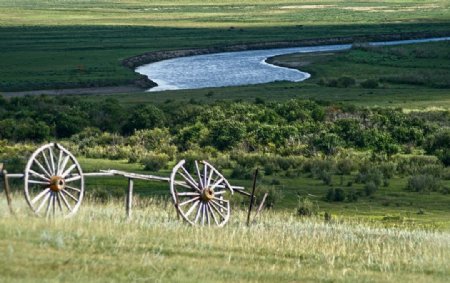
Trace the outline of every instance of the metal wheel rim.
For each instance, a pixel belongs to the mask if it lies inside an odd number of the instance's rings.
[[[24,174],[24,192],[27,203],[36,215],[47,218],[60,217],[68,218],[76,214],[83,199],[84,193],[84,179],[81,167],[76,159],[67,149],[56,143],[50,143],[40,147],[32,154],[27,163]]]
[[[229,190],[232,194],[233,191],[229,183],[219,171],[206,161],[199,162],[195,161],[195,173],[191,174],[184,166],[186,160],[182,160],[173,168],[170,180],[170,191],[178,214],[188,223],[192,225],[211,226],[217,226],[222,227],[228,222],[231,212],[230,201],[226,199],[226,194]]]

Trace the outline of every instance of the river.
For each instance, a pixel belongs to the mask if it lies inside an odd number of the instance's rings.
[[[219,87],[243,85],[266,83],[277,81],[289,81],[298,82],[309,78],[310,74],[295,69],[291,69],[277,66],[266,63],[267,58],[275,56],[296,53],[304,53],[347,50],[351,48],[352,44],[342,44],[340,45],[331,45],[287,48],[233,52],[228,52],[184,57],[174,58],[140,66],[135,71],[146,76],[159,85],[148,91],[158,91],[184,89],[195,89],[211,87]],[[367,43],[372,46],[380,46],[409,44],[450,40],[450,37],[380,42]]]

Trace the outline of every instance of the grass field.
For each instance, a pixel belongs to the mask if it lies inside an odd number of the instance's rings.
[[[363,191],[364,184],[355,183],[356,171],[351,175],[347,175],[342,178],[342,183],[340,176],[334,174],[331,185],[326,185],[320,180],[304,174],[297,177],[287,177],[279,175],[263,176],[258,185],[258,189],[271,188],[278,192],[280,196],[274,206],[273,210],[295,214],[299,204],[299,198],[307,198],[312,201],[318,216],[322,217],[326,211],[336,217],[356,221],[372,222],[387,227],[403,225],[413,228],[423,228],[450,231],[449,210],[450,195],[438,192],[421,193],[406,191],[407,178],[399,176],[390,179],[388,186],[380,186],[377,192],[370,196],[360,196],[356,202],[329,202],[324,200],[329,188],[342,188],[347,192],[351,190]],[[87,177],[86,182],[86,190],[88,197],[97,197],[103,200],[124,199],[127,183],[127,179],[119,177]],[[104,169],[113,169],[162,176],[170,176],[170,171],[151,172],[143,170],[143,166],[138,164],[131,164],[124,160],[112,160],[79,158],[82,167],[84,172],[97,172]],[[169,184],[164,182],[153,182],[136,180],[134,192],[141,197],[147,197],[169,199]],[[224,173],[232,185],[241,185],[251,189],[252,179],[235,179],[229,178],[231,172],[227,169]],[[23,203],[22,188],[22,181],[17,180],[12,188],[17,192],[14,201],[15,206]],[[234,204],[238,206],[242,203],[246,208],[248,199],[237,194],[234,198]],[[450,179],[443,182],[444,187],[450,187]],[[3,199],[2,207],[5,203]],[[348,186],[349,181],[352,185]]]
[[[135,281],[166,282],[310,282],[322,281],[327,282],[446,282],[450,274],[450,235],[446,232],[411,228],[402,226],[387,228],[375,223],[344,220],[325,223],[320,218],[301,219],[288,212],[265,212],[257,223],[248,228],[244,225],[245,213],[236,209],[229,224],[224,228],[197,228],[188,226],[177,219],[173,207],[162,203],[150,203],[137,209],[131,222],[125,219],[121,202],[95,204],[86,202],[77,216],[69,220],[47,221],[35,218],[25,212],[26,207],[21,207],[18,218],[9,216],[5,206],[0,206],[0,272],[3,282],[33,282],[37,281],[56,282],[112,282]]]
[[[14,1],[7,0],[0,3],[0,76],[0,91],[5,91],[122,85],[132,83],[138,75],[120,65],[122,59],[149,51],[218,46],[257,42],[296,40],[311,38],[324,38],[340,36],[371,35],[412,32],[447,32],[450,28],[450,10],[448,1],[436,1],[424,3],[420,1],[393,1],[380,3],[376,1],[302,1],[301,5],[294,1],[210,1],[206,3],[199,1],[154,1],[150,4],[145,1],[123,1],[112,3],[108,1],[32,1],[28,0]]]

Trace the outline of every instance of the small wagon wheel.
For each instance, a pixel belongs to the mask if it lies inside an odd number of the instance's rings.
[[[24,190],[26,201],[37,216],[51,217],[60,216],[67,218],[73,216],[77,211],[82,201],[84,193],[84,177],[80,166],[76,159],[70,152],[60,145],[56,143],[51,143],[38,148],[29,159],[24,172]]]
[[[184,166],[185,162],[183,159],[173,168],[170,180],[170,188],[174,203],[178,213],[184,220],[192,225],[215,225],[220,227],[226,224],[230,217],[230,201],[225,199],[227,191],[233,192],[231,186],[221,173],[210,164],[205,161],[199,162],[195,161],[195,173],[191,175]]]

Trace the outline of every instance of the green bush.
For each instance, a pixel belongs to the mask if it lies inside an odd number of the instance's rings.
[[[341,188],[330,188],[327,193],[325,197],[326,200],[330,202],[341,202],[345,200],[346,196],[345,191]]]
[[[337,86],[343,88],[347,88],[351,86],[355,85],[355,79],[350,77],[344,76],[337,79]]]
[[[360,83],[361,87],[368,89],[373,89],[378,87],[379,85],[378,81],[374,79],[368,79]]]
[[[140,162],[144,165],[144,169],[146,170],[153,171],[158,171],[166,167],[169,161],[170,160],[168,155],[166,154],[156,153],[150,152],[146,154],[144,158],[142,158]]]
[[[254,169],[252,168],[245,167],[241,165],[237,164],[233,169],[231,173],[231,178],[240,179],[253,179],[254,175]]]
[[[318,203],[315,203],[308,198],[307,197],[303,198],[299,197],[296,211],[297,215],[302,217],[309,216],[317,215],[318,213],[319,208],[317,204]]]
[[[364,191],[367,196],[370,196],[374,194],[378,189],[378,187],[374,182],[370,181],[371,182],[367,182],[364,187]]]
[[[356,202],[358,199],[359,195],[356,191],[355,189],[349,189],[351,190],[347,193],[346,198],[348,202]]]
[[[441,188],[441,184],[440,179],[432,175],[421,175],[423,174],[419,175],[413,176],[408,179],[407,188],[408,190],[416,192],[426,192],[437,191]]]
[[[279,203],[283,196],[282,192],[274,187],[275,186],[261,186],[257,188],[256,195],[256,202],[257,204],[261,203],[263,196],[267,193],[268,195],[265,202],[265,207],[268,208],[274,208],[277,203]]]
[[[351,159],[341,159],[337,161],[336,166],[336,170],[339,175],[350,175],[354,167],[353,162]]]

